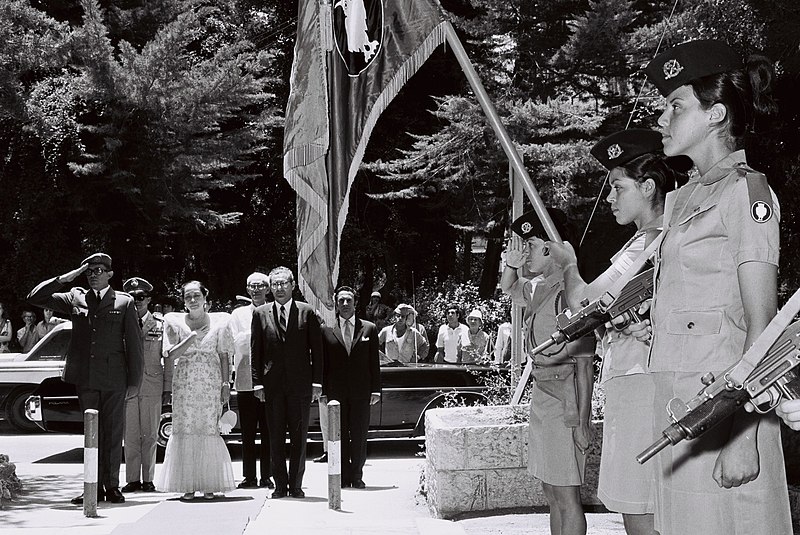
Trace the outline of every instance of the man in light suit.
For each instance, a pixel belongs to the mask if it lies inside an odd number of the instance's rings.
[[[150,293],[154,288],[147,280],[137,277],[133,277],[123,282],[123,290],[129,293],[134,299],[141,330],[143,345],[144,371],[141,384],[137,387],[129,387],[125,397],[125,433],[124,448],[127,484],[121,489],[123,493],[141,491],[153,493],[156,489],[153,482],[155,469],[158,432],[162,405],[170,403],[173,364],[169,358],[165,363],[162,358],[163,319],[152,314],[148,308],[151,300]]]
[[[251,352],[253,387],[257,397],[265,400],[270,440],[270,449],[275,489],[271,498],[282,498],[288,495],[297,498],[303,498],[302,482],[305,469],[307,432],[311,402],[319,399],[321,392],[323,359],[320,325],[314,310],[309,304],[295,302],[292,298],[294,283],[292,272],[287,267],[277,267],[270,272],[269,277],[275,301],[259,306],[254,310],[251,331]],[[285,455],[285,437],[288,429],[290,440],[289,470],[287,474]]]
[[[355,317],[355,290],[343,285],[335,293],[337,320],[335,326],[322,328],[324,361],[323,374],[323,394],[330,400],[337,400],[341,405],[342,487],[365,488],[363,469],[366,459],[367,443],[370,415],[370,406],[380,401],[380,368],[378,350],[378,333],[375,324]]]
[[[111,257],[103,253],[96,253],[83,260],[79,267],[67,273],[41,283],[29,293],[27,299],[31,304],[68,314],[72,322],[72,335],[64,372],[64,381],[76,385],[81,410],[98,409],[98,501],[106,500],[112,503],[123,503],[125,499],[119,489],[119,474],[122,455],[122,445],[124,422],[124,400],[127,387],[136,387],[141,383],[143,366],[143,351],[141,333],[133,297],[126,293],[114,291],[108,284],[113,275]],[[59,292],[85,271],[91,290],[74,287],[65,292]],[[83,504],[83,494],[71,500],[74,505]]]

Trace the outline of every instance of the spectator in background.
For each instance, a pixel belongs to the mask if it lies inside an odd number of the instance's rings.
[[[58,324],[68,321],[54,316],[54,311],[50,308],[44,308],[43,311],[44,319],[36,325],[36,331],[38,339],[42,339],[48,333]]]
[[[488,361],[490,338],[486,332],[482,330],[483,322],[482,312],[478,309],[474,309],[467,317],[468,328],[462,331],[458,341],[458,363],[467,364],[482,364]]]
[[[423,327],[416,323],[416,311],[410,305],[400,304],[395,310],[396,320],[394,324],[386,327],[379,332],[379,342],[384,348],[384,352],[389,362],[408,363],[417,362],[426,358],[428,353],[429,343]]]
[[[7,353],[10,351],[9,344],[13,336],[13,331],[11,322],[8,318],[7,309],[5,303],[0,302],[0,353]]]
[[[36,314],[31,310],[25,309],[22,314],[22,318],[24,322],[24,326],[17,331],[17,339],[21,347],[20,352],[27,353],[34,346],[39,339],[36,329]]]
[[[454,364],[458,362],[458,341],[463,332],[467,331],[467,326],[460,322],[461,313],[459,307],[452,305],[446,309],[446,323],[440,326],[437,337],[436,345],[437,349],[435,361],[440,363],[445,362]]]
[[[504,322],[498,326],[498,330],[494,348],[494,363],[497,365],[501,365],[510,360],[511,350],[511,340],[512,324],[509,322]]]
[[[390,323],[392,311],[390,307],[380,302],[382,297],[381,293],[377,291],[373,291],[371,295],[369,304],[366,307],[366,319],[374,323],[379,332]]]

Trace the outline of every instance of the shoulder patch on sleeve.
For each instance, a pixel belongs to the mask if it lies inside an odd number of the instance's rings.
[[[774,209],[772,203],[772,196],[765,176],[760,173],[747,173],[746,178],[749,197],[750,210],[750,214],[753,220],[758,223],[766,223],[773,217]]]

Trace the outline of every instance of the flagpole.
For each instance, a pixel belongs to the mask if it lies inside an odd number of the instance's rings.
[[[523,187],[550,239],[558,242],[562,241],[524,165],[520,156],[501,121],[497,112],[451,23],[445,22],[445,28],[447,41],[451,47],[469,83],[491,126],[498,137],[502,147]]]

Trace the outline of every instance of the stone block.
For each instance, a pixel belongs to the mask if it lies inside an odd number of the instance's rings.
[[[483,471],[469,470],[430,470],[426,469],[428,497],[428,505],[436,518],[447,518],[459,513],[486,510],[486,478]]]
[[[548,506],[543,493],[541,481],[528,474],[526,467],[486,471],[487,495],[487,510],[498,510],[512,508],[521,508],[537,506]]]

